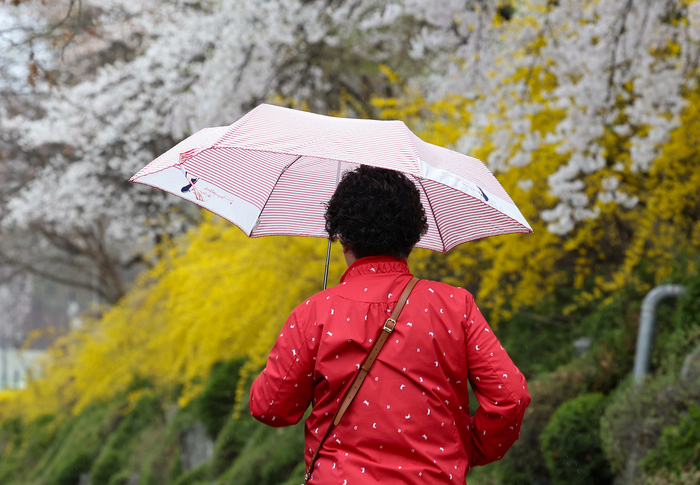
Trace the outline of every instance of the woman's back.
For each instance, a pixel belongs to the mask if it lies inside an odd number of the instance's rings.
[[[467,291],[441,283],[421,281],[412,292],[395,327],[340,425],[333,429],[315,465],[311,483],[371,483],[388,480],[392,483],[462,483],[470,467],[499,459],[518,437],[520,423],[529,399],[524,379],[493,335]],[[276,427],[298,422],[311,402],[314,408],[306,423],[306,455],[307,464],[338,406],[411,276],[405,261],[380,256],[363,258],[350,267],[338,286],[315,295],[294,310],[270,354],[267,367],[251,389],[251,413],[262,421]],[[473,419],[469,415],[467,380],[472,382],[481,408]]]

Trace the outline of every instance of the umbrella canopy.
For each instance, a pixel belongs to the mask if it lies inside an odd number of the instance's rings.
[[[263,104],[229,126],[203,129],[189,137],[153,161],[132,177],[130,181],[155,187],[188,200],[234,223],[250,237],[277,235],[295,235],[327,238],[324,219],[325,203],[329,201],[342,174],[362,164],[403,172],[417,184],[430,228],[416,246],[445,252],[464,242],[501,234],[533,232],[531,227],[493,174],[479,160],[423,141],[410,131],[403,122],[337,118]]]

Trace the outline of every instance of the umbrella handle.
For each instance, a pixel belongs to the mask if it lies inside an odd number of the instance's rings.
[[[331,247],[332,240],[329,238],[328,242],[326,260],[325,265],[325,269],[323,283],[323,290],[327,289],[327,285],[329,266]]]

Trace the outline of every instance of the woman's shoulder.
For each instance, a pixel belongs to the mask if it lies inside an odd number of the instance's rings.
[[[334,295],[331,288],[318,292],[302,300],[295,308],[292,313],[299,317],[316,312],[320,307],[325,307]]]
[[[469,299],[473,301],[473,297],[471,293],[464,288],[451,285],[450,284],[438,281],[424,279],[417,284],[415,291],[424,292],[430,295],[447,296],[451,298],[458,298],[462,300],[465,298]]]

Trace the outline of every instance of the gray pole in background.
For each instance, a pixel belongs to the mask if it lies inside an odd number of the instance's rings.
[[[651,360],[651,353],[655,327],[655,311],[658,304],[663,300],[670,297],[677,297],[683,295],[686,291],[683,286],[667,284],[658,286],[651,290],[644,298],[642,304],[637,340],[633,374],[634,384],[637,392],[641,390],[644,379],[650,368]],[[640,452],[640,445],[643,432],[639,428],[635,433],[637,437],[633,441],[625,469],[615,483],[631,483],[637,480],[640,475],[639,459],[641,459]]]
[[[638,332],[633,374],[634,380],[636,385],[642,385],[645,375],[649,372],[651,360],[651,352],[655,327],[655,311],[658,304],[664,299],[671,297],[678,297],[684,294],[686,291],[684,287],[680,285],[675,285],[668,284],[658,286],[651,290],[643,299],[640,318],[640,323]]]

